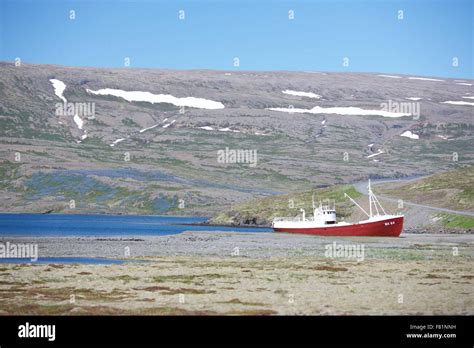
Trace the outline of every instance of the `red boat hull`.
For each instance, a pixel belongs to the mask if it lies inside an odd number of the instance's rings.
[[[399,237],[403,228],[404,216],[398,216],[400,217],[389,218],[384,220],[338,226],[328,227],[302,228],[273,228],[275,232],[307,234],[329,236],[370,236],[393,237]]]

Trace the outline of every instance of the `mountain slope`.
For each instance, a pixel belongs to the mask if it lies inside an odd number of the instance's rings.
[[[170,70],[77,68],[43,65],[24,65],[17,67],[9,63],[0,63],[0,160],[4,169],[0,170],[1,211],[35,211],[210,215],[247,200],[274,194],[307,191],[320,186],[347,183],[367,177],[400,177],[452,169],[472,162],[473,125],[472,106],[443,103],[447,101],[472,102],[473,88],[450,79],[440,81],[414,80],[406,76],[396,79],[370,74],[342,73],[221,71],[176,71]],[[226,149],[257,151],[257,163],[221,163],[217,153]],[[393,106],[420,108],[419,115],[392,117],[376,115],[388,105],[388,115],[404,113]],[[399,136],[408,130],[420,138],[415,139]],[[64,98],[75,110],[61,109]],[[95,112],[91,115],[80,109],[82,105]],[[422,98],[417,102],[406,98]]]

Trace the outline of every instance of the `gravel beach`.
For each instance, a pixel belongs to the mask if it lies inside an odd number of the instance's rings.
[[[364,244],[366,257],[379,258],[381,254],[396,250],[402,255],[425,250],[428,257],[434,250],[450,254],[453,247],[464,248],[468,257],[473,257],[474,234],[409,234],[403,233],[400,238],[368,237],[331,237],[265,232],[254,233],[206,231],[194,232],[187,231],[179,234],[162,236],[109,237],[0,237],[0,242],[21,243],[38,243],[39,257],[103,257],[124,259],[126,250],[131,258],[167,256],[195,256],[226,257],[238,255],[242,257],[257,258],[282,257],[324,257],[325,246],[332,243]]]
[[[0,264],[0,313],[5,315],[18,314],[54,314],[69,315],[92,314],[140,314],[175,315],[188,314],[273,315],[300,314],[305,315],[376,314],[474,314],[474,305],[472,295],[473,282],[474,235],[402,234],[402,238],[353,237],[349,238],[263,233],[217,232],[185,232],[180,234],[156,237],[80,237],[2,238],[0,242],[21,243],[38,243],[39,257],[102,257],[134,261],[116,265],[77,264]],[[326,254],[327,246],[344,245],[364,246],[363,259]]]

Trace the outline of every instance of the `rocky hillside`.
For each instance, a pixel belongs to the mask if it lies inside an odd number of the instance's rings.
[[[209,215],[223,211],[234,205],[259,197],[308,191],[333,184],[345,184],[369,177],[401,177],[453,169],[473,162],[473,81],[376,74],[299,72],[209,71],[205,70],[183,71],[143,69],[105,69],[0,63],[0,169],[1,211],[34,212],[74,212],[146,214]],[[219,152],[227,149],[257,152],[255,161],[233,164],[232,157],[219,158]]]

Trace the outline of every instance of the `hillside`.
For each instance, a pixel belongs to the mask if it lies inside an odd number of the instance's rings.
[[[114,69],[80,68],[45,65],[20,65],[0,62],[0,211],[199,215],[210,216],[252,199],[297,192],[308,192],[319,187],[347,184],[370,177],[403,177],[449,170],[473,163],[472,81],[465,80],[416,78],[409,76],[388,77],[382,74],[354,73],[221,71],[201,70]],[[217,153],[226,149],[256,151],[257,163],[221,163]],[[405,106],[414,108],[416,115],[405,111]]]
[[[445,172],[433,175],[416,181],[405,183],[393,183],[389,184],[384,188],[379,189],[380,194],[421,204],[427,204],[437,207],[463,211],[469,211],[474,212],[474,166],[468,166],[458,170]]]
[[[441,212],[436,210],[411,205],[406,203],[415,203],[427,206],[474,212],[473,208],[474,198],[471,191],[474,186],[474,165],[464,168],[406,182],[375,183],[372,187],[388,213],[400,213],[405,215],[405,228],[414,232],[421,231],[460,230],[465,231],[474,229],[474,216]],[[227,224],[244,225],[248,224],[265,225],[270,225],[274,217],[283,216],[292,217],[301,215],[300,208],[304,208],[308,217],[312,214],[311,203],[313,194],[317,200],[335,199],[338,220],[358,221],[367,217],[357,207],[344,197],[344,192],[352,197],[359,205],[368,211],[368,203],[367,196],[362,194],[352,185],[337,185],[331,187],[305,192],[286,195],[277,195],[265,198],[257,199],[231,207],[229,211],[220,213],[209,221],[214,224]],[[397,199],[401,199],[405,202],[402,207],[398,206]]]
[[[279,195],[255,200],[234,206],[227,212],[222,212],[209,221],[214,224],[257,225],[270,225],[274,217],[289,217],[301,215],[300,209],[304,209],[309,217],[312,213],[312,202],[313,194],[316,203],[327,199],[335,201],[339,220],[343,219],[351,215],[353,210],[354,205],[344,197],[345,192],[354,199],[360,197],[360,193],[356,191],[354,187],[350,185],[340,185],[329,188],[318,189],[313,191],[283,195]]]

